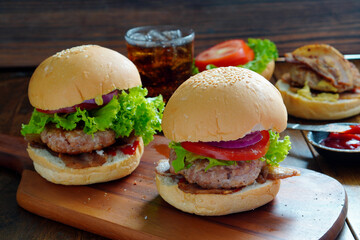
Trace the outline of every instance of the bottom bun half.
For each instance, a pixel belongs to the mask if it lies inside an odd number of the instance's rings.
[[[57,184],[70,185],[84,185],[110,181],[124,177],[132,173],[136,169],[140,162],[140,159],[144,150],[144,146],[142,138],[138,137],[139,144],[134,154],[132,155],[125,155],[119,150],[117,151],[115,156],[108,155],[107,162],[100,166],[76,169],[67,167],[63,161],[60,158],[53,155],[45,149],[35,148],[28,146],[27,150],[31,159],[33,160],[35,170],[43,177],[49,181]]]
[[[270,80],[271,79],[274,72],[275,66],[275,62],[273,59],[272,61],[268,63],[266,67],[261,74],[262,76],[268,80]]]
[[[296,117],[313,120],[334,120],[341,119],[349,117],[356,115],[360,113],[360,98],[340,99],[336,102],[324,101],[320,101],[310,100],[299,95],[295,93],[290,90],[290,85],[281,79],[276,82],[276,86],[281,94],[285,105],[289,114]]]
[[[174,179],[174,178],[156,173],[156,183],[159,194],[163,199],[171,205],[180,210],[189,213],[206,216],[218,216],[241,212],[255,209],[266,204],[274,199],[278,192],[280,187],[280,180],[268,180],[263,184],[255,183],[244,188],[237,192],[229,194],[197,194],[187,193],[179,189],[178,184],[178,180]]]

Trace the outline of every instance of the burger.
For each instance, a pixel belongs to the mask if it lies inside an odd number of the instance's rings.
[[[273,74],[275,66],[275,61],[278,57],[278,52],[275,44],[271,41],[267,39],[261,39],[249,38],[247,42],[241,39],[228,40],[220,43],[198,54],[195,59],[196,73],[203,71],[207,69],[212,69],[218,67],[237,66],[249,69],[258,73],[265,77],[266,79],[270,80]]]
[[[291,53],[285,54],[285,59],[290,65],[289,71],[281,76],[281,78],[277,81],[276,86],[280,91],[289,114],[300,118],[318,120],[335,120],[345,118],[356,115],[360,113],[360,75],[359,71],[354,64],[345,59],[343,55],[337,50],[331,46],[326,44],[314,44],[302,46]]]
[[[170,140],[170,154],[169,159],[160,160],[156,168],[156,184],[159,193],[164,200],[175,207],[185,212],[201,215],[214,216],[246,211],[263,205],[273,200],[279,191],[280,179],[293,176],[300,175],[297,170],[280,167],[279,164],[286,156],[291,147],[289,136],[280,141],[279,133],[285,129],[287,124],[287,112],[280,94],[272,84],[260,75],[250,70],[236,67],[221,67],[201,72],[191,77],[178,88],[169,100],[165,108],[162,123],[163,134]]]
[[[138,165],[144,150],[144,146],[150,142],[156,132],[161,130],[161,120],[164,104],[161,96],[153,98],[146,98],[147,90],[141,86],[140,76],[136,67],[129,59],[115,51],[95,45],[85,45],[64,50],[46,59],[36,68],[29,82],[28,95],[31,105],[35,108],[28,124],[22,125],[21,134],[29,141],[27,150],[37,172],[50,182],[67,185],[82,185],[108,181],[123,177],[134,171]]]

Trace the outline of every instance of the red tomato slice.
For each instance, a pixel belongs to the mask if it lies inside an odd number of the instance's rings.
[[[222,148],[211,146],[203,142],[181,142],[181,146],[188,151],[192,152],[199,155],[213,158],[221,160],[238,161],[254,160],[259,158],[265,155],[268,150],[270,144],[269,137],[269,131],[261,131],[262,139],[257,143],[251,146],[240,148],[230,149],[226,148]]]
[[[254,59],[254,51],[242,40],[238,39],[236,40],[229,40],[218,44],[206,50],[198,55],[195,59],[195,64],[197,68],[198,66],[199,71],[205,71],[207,65],[212,64],[218,67],[235,66],[242,65]]]

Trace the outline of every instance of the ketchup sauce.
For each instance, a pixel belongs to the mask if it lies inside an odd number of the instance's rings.
[[[120,148],[121,151],[125,154],[129,155],[133,155],[135,153],[136,149],[139,144],[139,141],[134,141],[132,145],[127,145],[123,147]]]
[[[355,126],[350,126],[350,129],[343,132],[338,133],[332,132],[328,135],[329,136],[319,143],[327,147],[339,149],[358,150],[360,150],[360,125],[353,125]]]
[[[122,146],[112,147],[107,150],[107,153],[113,156],[117,155],[116,154],[116,151],[119,150],[123,152],[123,153],[129,155],[133,155],[135,153],[137,146],[138,148],[139,142],[140,141],[135,141],[131,144],[123,145]]]

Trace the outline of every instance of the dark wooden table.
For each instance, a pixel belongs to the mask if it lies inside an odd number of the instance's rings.
[[[260,38],[269,38],[277,44],[280,55],[306,44],[318,42],[331,44],[345,54],[360,54],[360,1],[324,1],[270,1],[231,1],[227,0],[219,1],[143,1],[139,0],[125,1],[23,1],[4,1],[0,3],[0,133],[19,136],[21,124],[28,121],[32,110],[27,98],[27,84],[34,69],[42,60],[60,50],[77,45],[92,43],[112,48],[126,55],[124,36],[127,29],[136,26],[154,24],[175,24],[192,27],[196,31],[195,54],[217,43],[228,39],[253,37]],[[0,239],[102,239],[104,238],[32,214],[19,207],[16,202],[16,192],[20,179],[18,174],[5,168],[0,168]],[[310,147],[305,138],[304,132],[296,131],[288,131],[284,133],[291,136],[293,147],[284,164],[318,171],[333,177],[343,184],[347,192],[349,201],[348,217],[338,239],[360,239],[360,164],[355,162],[333,161],[320,156]],[[360,122],[360,115],[344,121]],[[290,122],[311,122],[289,117]],[[275,77],[283,70],[277,67]]]

